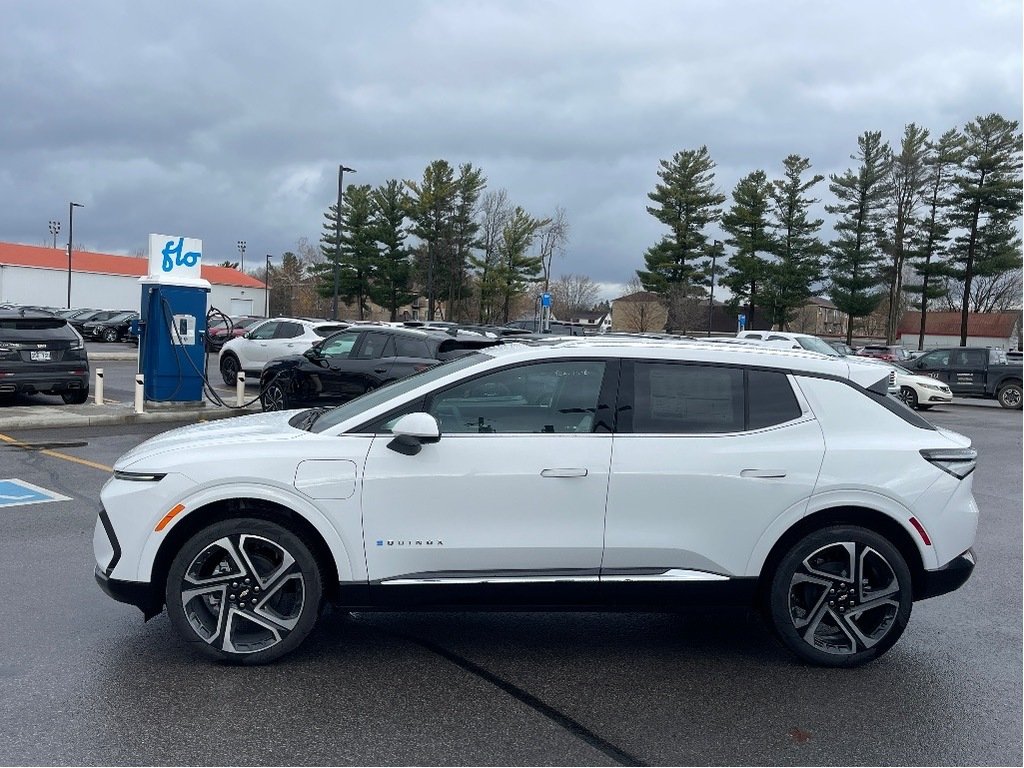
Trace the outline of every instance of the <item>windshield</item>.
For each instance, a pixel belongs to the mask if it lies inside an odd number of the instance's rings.
[[[819,338],[815,337],[798,337],[797,340],[801,347],[805,349],[827,355],[833,357],[838,357],[842,356],[838,352],[825,342]]]
[[[317,433],[324,431],[361,413],[407,393],[421,386],[443,378],[451,373],[471,367],[492,358],[484,353],[473,353],[442,364],[405,378],[396,381],[369,392],[325,413],[313,425],[309,431]]]

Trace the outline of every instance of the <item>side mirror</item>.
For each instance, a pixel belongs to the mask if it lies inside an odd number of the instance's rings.
[[[437,421],[432,415],[422,412],[415,412],[399,418],[392,429],[393,438],[388,444],[388,448],[404,455],[415,455],[419,453],[423,444],[437,443],[440,439],[440,429]]]

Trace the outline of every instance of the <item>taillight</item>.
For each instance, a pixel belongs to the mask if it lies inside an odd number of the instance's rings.
[[[945,448],[941,449],[922,449],[920,453],[922,457],[942,470],[960,479],[964,478],[976,469],[977,451],[972,448]]]

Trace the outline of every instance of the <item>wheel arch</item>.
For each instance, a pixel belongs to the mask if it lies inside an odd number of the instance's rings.
[[[325,597],[329,600],[335,599],[341,578],[340,569],[351,571],[351,562],[344,544],[336,532],[327,534],[334,540],[334,548],[327,542],[322,525],[318,526],[305,515],[283,502],[251,495],[209,500],[185,514],[168,529],[162,540],[156,542],[156,551],[152,559],[148,580],[153,597],[162,603],[166,579],[173,559],[185,542],[202,529],[220,521],[244,517],[261,519],[280,524],[299,536],[309,548],[322,570]],[[152,534],[147,548],[153,545],[156,534]],[[353,574],[345,573],[346,580],[352,578]],[[339,557],[345,558],[340,564]]]
[[[792,524],[779,538],[769,551],[762,565],[758,578],[757,595],[759,603],[763,604],[776,567],[792,546],[801,539],[813,532],[832,525],[853,525],[865,528],[885,537],[902,555],[911,573],[912,583],[912,594],[917,595],[923,587],[925,566],[921,551],[910,532],[895,518],[876,509],[857,505],[843,505],[822,509],[809,514]]]

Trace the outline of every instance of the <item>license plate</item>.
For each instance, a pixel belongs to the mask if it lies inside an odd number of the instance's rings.
[[[48,349],[43,351],[30,351],[30,360],[35,361],[47,361],[51,360],[51,353]]]

